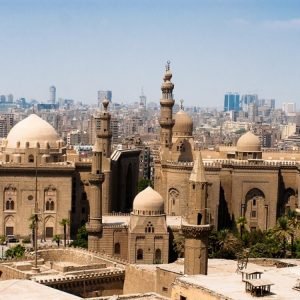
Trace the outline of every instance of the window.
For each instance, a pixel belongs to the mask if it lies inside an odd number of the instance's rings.
[[[114,254],[120,254],[120,243],[115,243],[114,248]]]
[[[256,215],[256,210],[252,210],[251,213],[251,218],[256,218],[257,214]]]
[[[6,210],[14,210],[14,202],[10,197],[6,202]]]
[[[137,252],[137,260],[143,260],[143,250],[142,249],[138,249]]]
[[[46,203],[46,210],[49,211],[54,211],[55,207],[54,201],[50,198],[49,198]]]
[[[46,227],[46,231],[45,229],[46,233],[45,231],[46,237],[47,238],[52,238],[53,236],[53,227]]]
[[[154,228],[151,222],[148,222],[148,223],[145,229],[145,233],[154,233]]]
[[[28,157],[28,161],[29,163],[33,163],[34,161],[34,156],[33,155],[29,155]]]
[[[160,249],[156,249],[155,254],[155,262],[156,264],[160,264],[161,262],[161,250]]]
[[[14,227],[10,226],[7,226],[5,229],[6,236],[9,235],[14,235]]]
[[[187,297],[180,295],[180,300],[187,300]]]
[[[254,207],[255,205],[256,207],[256,199],[253,199],[252,203]]]

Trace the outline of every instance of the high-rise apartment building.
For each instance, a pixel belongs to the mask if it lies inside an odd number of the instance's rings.
[[[101,107],[102,103],[102,102],[104,99],[108,99],[111,103],[112,99],[112,91],[108,90],[104,91],[103,90],[99,90],[98,93],[98,107]]]
[[[296,114],[296,103],[292,102],[286,103],[285,101],[282,105],[282,109],[287,116],[295,116]]]
[[[240,95],[237,93],[226,93],[224,99],[224,111],[240,111]]]
[[[56,100],[56,87],[54,86],[50,86],[49,90],[50,94],[49,102],[53,104],[55,104]]]

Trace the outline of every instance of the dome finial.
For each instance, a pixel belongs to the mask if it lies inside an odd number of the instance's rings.
[[[180,109],[183,110],[184,110],[183,104],[184,100],[182,98],[180,101],[181,105],[180,103]]]

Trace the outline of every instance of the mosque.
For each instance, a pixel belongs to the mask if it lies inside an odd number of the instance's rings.
[[[275,152],[267,152],[262,149],[258,137],[249,131],[239,139],[236,147],[220,147],[216,150],[194,150],[193,122],[182,106],[179,112],[173,115],[174,104],[172,74],[168,63],[164,76],[162,86],[160,125],[160,151],[155,160],[154,190],[150,186],[136,196],[136,191],[138,176],[139,150],[118,150],[111,153],[111,143],[110,114],[108,110],[109,101],[105,99],[103,103],[103,110],[96,115],[94,128],[95,140],[91,161],[71,161],[62,140],[50,125],[34,114],[15,125],[1,145],[0,182],[0,194],[2,198],[0,230],[3,235],[16,235],[23,237],[31,235],[30,220],[37,204],[39,217],[39,236],[43,239],[52,238],[54,234],[63,234],[63,228],[59,223],[65,218],[70,220],[70,235],[74,234],[80,225],[86,223],[89,249],[119,257],[133,263],[151,264],[156,263],[167,263],[169,259],[169,242],[174,230],[181,229],[185,237],[185,274],[207,273],[207,238],[212,227],[219,229],[230,225],[240,217],[245,216],[249,230],[272,228],[276,223],[276,219],[291,209],[299,208],[298,188],[300,184],[299,153]],[[125,215],[107,216],[112,211],[131,213]]]
[[[69,155],[63,141],[52,126],[35,114],[32,114],[15,125],[8,134],[7,138],[2,140],[0,151],[0,195],[1,199],[0,220],[0,236],[14,235],[20,238],[30,237],[32,232],[31,225],[33,213],[38,212],[38,237],[42,240],[52,239],[55,234],[63,234],[62,218],[70,220],[68,231],[69,237],[75,236],[77,229],[88,221],[89,216],[93,216],[90,206],[91,200],[94,196],[94,182],[90,177],[92,166],[91,161],[75,159],[73,154]],[[97,148],[101,153],[101,169],[106,179],[102,189],[102,203],[104,212],[121,210],[125,211],[132,207],[132,198],[136,195],[138,176],[139,151],[134,149],[126,150],[116,150],[111,155],[110,144],[111,135],[110,126],[110,116],[107,112],[108,101],[103,100],[103,111],[98,113],[96,117],[96,122],[103,121],[97,132],[98,140]]]
[[[122,257],[133,263],[154,263],[158,261],[165,262],[168,256],[163,253],[168,250],[166,241],[174,229],[179,226],[186,238],[185,250],[186,274],[196,274],[201,269],[205,273],[205,258],[201,263],[198,258],[206,256],[200,253],[205,247],[207,236],[212,227],[219,229],[230,226],[241,217],[246,217],[248,230],[265,230],[273,227],[276,223],[277,218],[294,209],[298,208],[299,167],[300,154],[296,152],[268,152],[261,148],[261,144],[259,138],[249,131],[242,136],[235,147],[220,147],[216,150],[206,150],[196,151],[194,146],[193,127],[193,122],[190,116],[185,112],[183,107],[174,115],[172,110],[174,104],[172,74],[168,63],[161,88],[162,96],[160,101],[161,111],[159,122],[161,127],[160,136],[160,153],[155,159],[154,189],[156,193],[149,188],[139,194],[134,200],[132,213],[127,217],[103,218],[103,222],[100,226],[100,214],[98,218],[99,222],[98,232],[89,236],[89,248]],[[156,231],[159,220],[163,220],[164,213],[166,222]],[[175,225],[171,218],[180,218],[180,222]],[[196,266],[194,270],[188,270],[192,266]],[[158,249],[162,255],[155,254]],[[158,194],[162,203],[158,203]],[[140,255],[146,253],[148,257]],[[161,244],[156,243],[160,240]]]

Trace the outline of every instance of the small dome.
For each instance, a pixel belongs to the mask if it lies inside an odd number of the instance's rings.
[[[175,136],[192,136],[193,128],[193,122],[192,118],[183,110],[181,109],[174,115],[175,124],[173,128],[173,132]]]
[[[56,131],[49,123],[45,121],[35,114],[31,114],[26,118],[15,125],[10,131],[7,137],[7,141],[6,148],[16,148],[18,144],[18,148],[26,148],[26,143],[29,143],[29,147],[36,147],[38,142],[43,147],[47,141],[51,147],[56,148],[56,141],[60,138]]]
[[[259,138],[251,132],[249,130],[248,132],[242,135],[239,139],[237,143],[237,151],[240,152],[260,152],[261,150],[261,144]]]
[[[133,204],[133,210],[135,214],[144,214],[148,215],[163,214],[164,212],[164,202],[162,197],[159,193],[154,190],[149,186],[138,194],[135,198]]]

